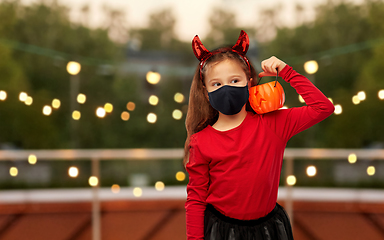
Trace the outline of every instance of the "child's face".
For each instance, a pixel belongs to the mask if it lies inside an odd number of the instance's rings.
[[[209,65],[205,74],[205,85],[208,92],[211,92],[225,85],[235,86],[242,87],[247,86],[248,80],[244,71],[240,65],[234,60],[227,59],[218,63],[214,63]]]

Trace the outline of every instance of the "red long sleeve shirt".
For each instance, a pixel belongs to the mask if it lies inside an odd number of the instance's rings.
[[[187,234],[188,240],[204,238],[204,213],[207,203],[211,204],[224,215],[234,218],[243,220],[256,219],[267,215],[275,206],[277,199],[280,176],[284,152],[287,142],[294,135],[310,127],[326,118],[334,112],[334,106],[321,91],[314,86],[309,80],[295,71],[288,65],[278,74],[288,83],[303,97],[307,106],[280,110],[261,115],[249,113],[240,125],[227,131],[219,131],[210,126],[191,136],[189,161],[186,166],[189,176],[189,182],[187,186],[187,200],[185,204],[186,214]]]

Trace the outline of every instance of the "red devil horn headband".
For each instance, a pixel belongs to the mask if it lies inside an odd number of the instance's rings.
[[[200,62],[200,76],[202,80],[202,75],[201,71],[207,59],[208,59],[215,54],[221,52],[220,50],[211,52],[206,49],[197,35],[193,38],[192,42],[192,46],[194,53],[196,57]],[[249,69],[251,73],[250,65],[248,60],[245,55],[247,53],[249,46],[249,38],[246,32],[242,30],[241,31],[240,35],[235,45],[231,48],[229,49],[234,52],[235,52],[241,56],[247,64],[249,68]]]

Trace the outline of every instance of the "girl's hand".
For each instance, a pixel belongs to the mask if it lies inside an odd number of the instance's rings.
[[[286,63],[285,63],[279,59],[274,56],[271,57],[261,62],[261,67],[263,70],[263,72],[259,73],[259,78],[266,76],[276,76],[277,72],[276,68],[280,72],[286,65]]]

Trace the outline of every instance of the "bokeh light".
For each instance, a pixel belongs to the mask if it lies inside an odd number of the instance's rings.
[[[81,70],[81,64],[77,62],[73,61],[69,61],[71,62],[68,62],[67,67],[67,72],[72,75],[77,75]]]
[[[356,163],[357,159],[357,158],[356,154],[352,153],[350,154],[349,154],[348,158],[348,162],[352,164]]]
[[[384,98],[384,90],[380,90],[378,93],[378,95],[379,99],[383,100]]]
[[[96,111],[96,113],[97,117],[102,118],[104,118],[106,114],[106,112],[104,108],[102,107],[98,107]]]
[[[149,113],[147,116],[147,121],[150,123],[155,123],[157,120],[157,115],[153,113]]]
[[[52,109],[51,106],[46,105],[43,107],[43,111],[42,111],[44,115],[48,116],[52,113]]]
[[[178,92],[178,94],[177,92],[174,96],[174,101],[178,103],[180,103],[184,102],[185,97],[184,96],[183,94]]]
[[[317,171],[316,167],[312,165],[310,166],[308,166],[306,170],[307,175],[310,177],[312,177],[316,175]]]
[[[113,105],[110,103],[106,103],[104,106],[105,112],[107,113],[111,113],[113,110]]]
[[[120,186],[117,184],[113,184],[111,188],[111,191],[116,194],[120,192]]]
[[[9,171],[9,172],[12,177],[16,177],[18,174],[18,169],[15,167],[11,167]]]
[[[146,75],[146,79],[148,82],[148,83],[152,84],[156,84],[160,81],[161,77],[160,73],[151,71],[149,71]]]
[[[78,94],[77,98],[77,102],[81,104],[84,104],[86,101],[86,95],[81,93],[79,94]]]
[[[356,95],[355,94],[352,98],[352,100],[353,104],[357,105],[361,102],[360,98]]]
[[[27,97],[24,103],[29,106],[32,105],[33,101],[33,98],[31,96],[27,96]]]
[[[360,91],[360,93],[359,91],[357,95],[360,100],[360,101],[364,101],[366,98],[366,93],[364,91]]]
[[[340,115],[342,112],[342,106],[340,104],[336,104],[338,105],[335,105],[335,109],[334,113],[337,115]]]
[[[74,178],[78,177],[79,173],[79,171],[77,167],[72,166],[72,168],[71,166],[68,170],[68,175],[73,178]]]
[[[32,165],[36,164],[37,160],[37,157],[34,155],[32,154],[28,156],[28,160],[29,164],[33,164]]]
[[[125,111],[124,110],[121,114],[121,119],[125,121],[128,121],[130,117],[130,116],[129,112]]]
[[[81,114],[78,110],[74,110],[76,111],[73,111],[72,116],[73,119],[75,120],[79,120],[81,118]]]
[[[185,173],[181,171],[180,171],[176,173],[176,177],[177,181],[184,181],[186,177]]]
[[[289,175],[286,180],[288,185],[292,186],[296,184],[296,177],[293,175]]]
[[[304,67],[305,71],[309,74],[313,74],[317,72],[318,70],[318,65],[317,61],[313,60],[311,60],[306,62],[305,61]]]
[[[88,181],[90,186],[94,187],[98,185],[99,181],[97,177],[96,176],[92,176],[88,179],[90,180]]]
[[[149,104],[150,104],[154,106],[158,104],[159,100],[159,98],[157,96],[153,95],[151,95],[148,100]]]
[[[333,99],[332,98],[328,98],[331,103],[333,104]]]
[[[52,103],[52,107],[56,109],[60,108],[61,104],[61,101],[58,99],[53,99]]]
[[[155,189],[158,191],[163,191],[165,187],[165,184],[161,181],[157,181],[155,184]]]
[[[133,102],[128,102],[126,108],[127,106],[127,110],[132,111],[136,110],[135,109],[135,103]]]
[[[369,166],[367,169],[367,173],[369,176],[373,176],[375,173],[375,167],[373,166]]]
[[[0,93],[0,100],[2,101],[6,100],[7,96],[7,93],[5,91],[1,90]]]
[[[299,100],[301,103],[305,103],[305,101],[301,95],[299,95]]]
[[[27,93],[23,92],[22,91],[19,95],[19,99],[21,102],[25,102],[28,96]]]
[[[182,118],[183,114],[181,110],[177,109],[175,109],[172,113],[172,117],[177,120],[180,120]]]
[[[135,187],[133,190],[133,195],[136,197],[141,197],[142,195],[142,189],[139,187]]]

